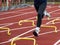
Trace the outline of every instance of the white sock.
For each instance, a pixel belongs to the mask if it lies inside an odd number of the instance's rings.
[[[50,13],[48,13],[45,9],[44,14],[45,16],[49,16],[50,18]]]
[[[37,35],[40,31],[40,27],[36,27],[35,30],[37,33]]]
[[[45,9],[44,14],[45,15],[47,15],[47,11]]]

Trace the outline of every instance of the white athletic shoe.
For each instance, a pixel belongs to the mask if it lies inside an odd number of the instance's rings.
[[[38,37],[38,35],[40,31],[39,29],[35,29],[33,32],[33,35],[37,37]]]
[[[49,13],[46,11],[44,11],[44,15],[48,17],[49,19],[51,17],[50,13]]]

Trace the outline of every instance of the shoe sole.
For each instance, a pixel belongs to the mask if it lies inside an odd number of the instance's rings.
[[[38,35],[34,30],[33,35],[36,37],[38,37]]]

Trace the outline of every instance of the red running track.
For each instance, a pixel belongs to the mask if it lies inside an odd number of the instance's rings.
[[[51,17],[49,21],[46,17],[46,16],[43,18],[42,25],[44,24],[48,26],[56,26],[57,28],[57,32],[58,30],[57,34],[54,30],[54,28],[47,28],[43,27],[45,28],[41,27],[41,31],[39,35],[39,37],[34,37],[32,33],[35,27],[34,25],[33,27],[31,22],[23,22],[22,25],[20,25],[17,23],[21,20],[27,20],[25,19],[33,20],[35,23],[36,26],[36,14],[37,14],[34,8],[35,7],[27,7],[18,9],[12,10],[5,12],[0,12],[0,27],[5,27],[3,28],[7,27],[11,29],[10,30],[11,35],[9,36],[8,37],[7,30],[1,30],[0,28],[0,45],[11,45],[10,42],[11,44],[11,39],[15,37],[28,37],[35,38],[37,42],[35,42],[39,45],[54,45],[60,38],[60,26],[59,28],[60,24],[60,20],[56,20],[54,19],[58,18],[56,19],[60,19],[60,9],[59,5],[49,5],[47,6],[47,10],[51,15]],[[28,41],[24,40],[25,41],[20,40],[22,41],[19,40],[14,42],[18,44],[16,45],[32,45],[32,41]],[[56,21],[54,23],[56,24],[52,24],[51,21],[53,20],[55,20]],[[28,33],[28,31],[29,31],[29,32]],[[25,43],[26,42],[28,43]],[[60,42],[59,41],[59,43],[60,43]],[[57,45],[58,45],[58,44],[57,43]]]

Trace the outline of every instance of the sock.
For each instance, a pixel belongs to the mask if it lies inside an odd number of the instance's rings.
[[[36,27],[35,30],[37,34],[40,32],[40,27]]]
[[[50,14],[46,11],[44,12],[45,16],[51,17],[50,16]]]

